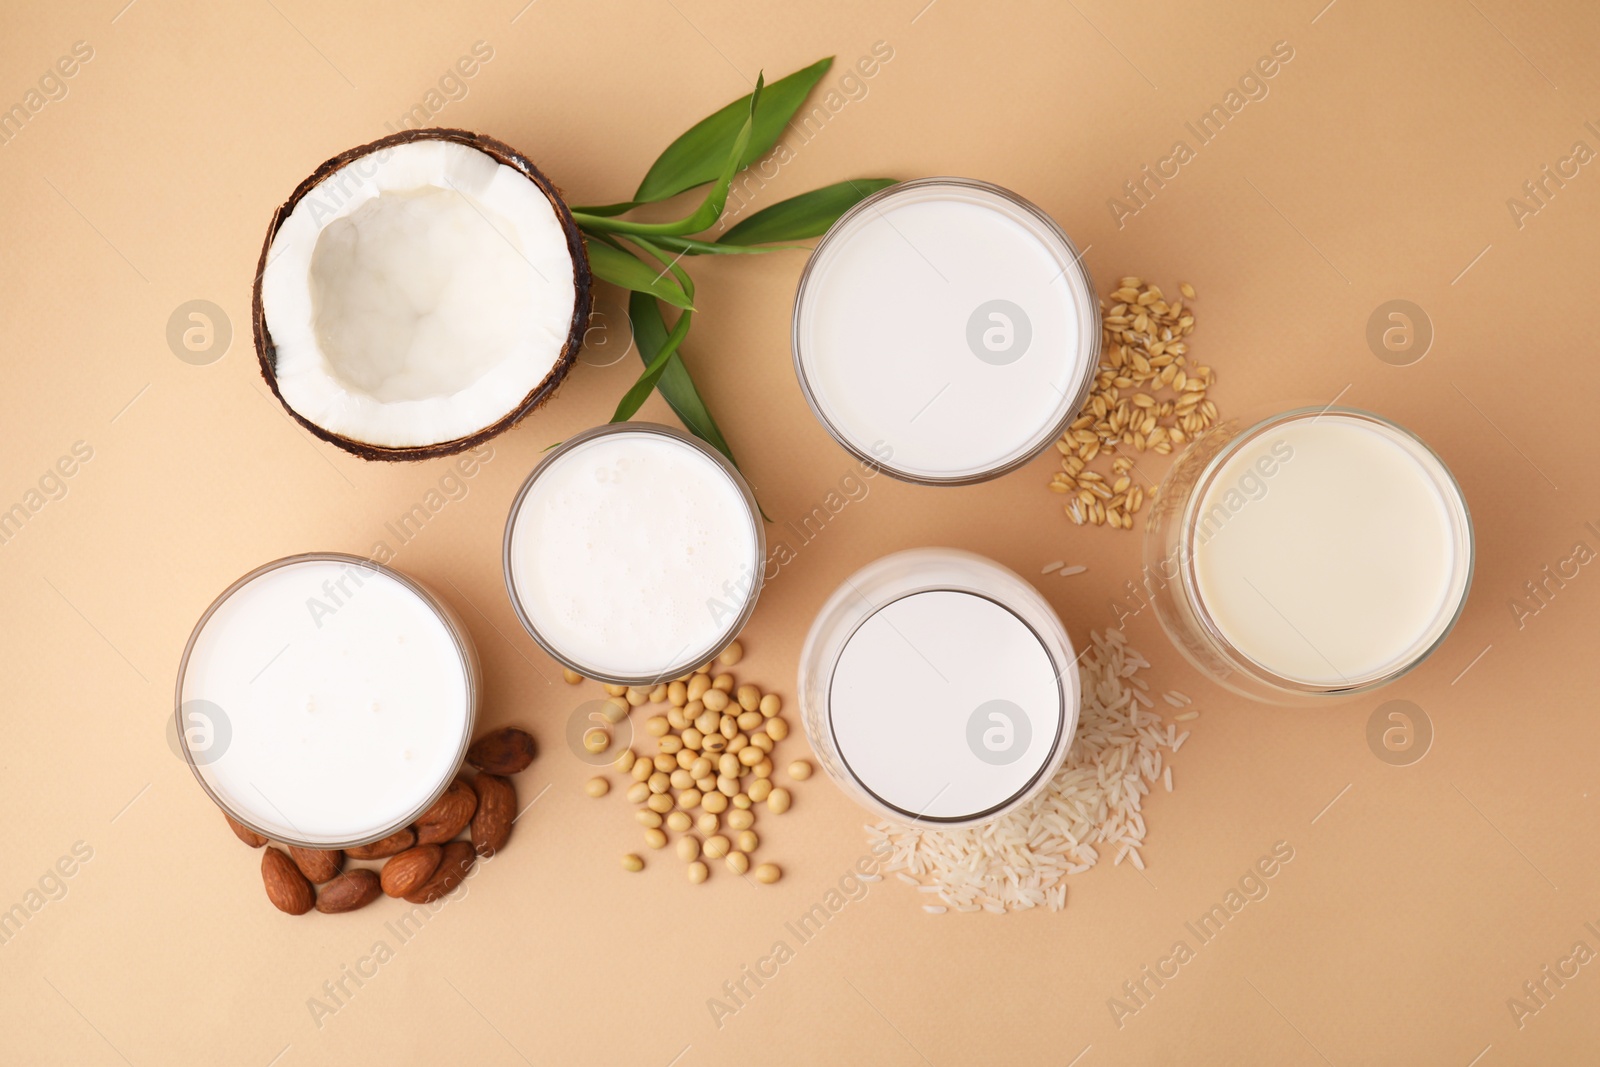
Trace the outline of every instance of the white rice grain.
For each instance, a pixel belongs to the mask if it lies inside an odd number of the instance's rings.
[[[1141,802],[1157,779],[1171,793],[1173,775],[1162,750],[1175,753],[1189,734],[1177,735],[1153,708],[1148,682],[1138,674],[1151,665],[1139,652],[1127,647],[1123,632],[1091,633],[1091,646],[1078,663],[1082,694],[1078,732],[1068,756],[1045,791],[1027,805],[993,822],[965,830],[935,830],[881,823],[869,828],[869,838],[890,841],[894,848],[883,868],[924,892],[935,892],[944,905],[923,905],[925,910],[1002,913],[1039,907],[1060,910],[1066,905],[1066,876],[1086,873],[1114,848],[1113,866],[1127,858],[1137,870],[1145,869],[1141,851],[1147,835]],[[1165,693],[1167,705],[1180,708],[1192,702],[1183,693]],[[1176,719],[1193,719],[1198,713],[1185,712]]]

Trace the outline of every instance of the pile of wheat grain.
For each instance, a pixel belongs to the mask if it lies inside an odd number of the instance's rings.
[[[1079,662],[1082,699],[1077,736],[1067,758],[1045,791],[1024,807],[988,824],[965,830],[939,830],[883,823],[866,827],[873,843],[887,839],[894,848],[885,869],[941,902],[922,905],[929,913],[990,911],[996,913],[1042,906],[1059,911],[1066,903],[1066,875],[1086,872],[1109,850],[1117,864],[1125,858],[1142,870],[1140,850],[1147,833],[1141,804],[1158,778],[1171,791],[1171,770],[1163,766],[1163,748],[1175,753],[1189,735],[1164,721],[1140,672],[1151,664],[1127,644],[1121,630],[1091,634],[1092,646]],[[1169,705],[1182,708],[1189,699],[1174,692],[1164,697]],[[1198,714],[1187,710],[1177,717],[1187,721]]]

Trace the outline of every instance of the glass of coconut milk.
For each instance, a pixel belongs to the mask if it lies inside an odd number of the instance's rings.
[[[712,658],[734,638],[752,614],[761,585],[765,556],[765,535],[753,495],[739,472],[719,453],[686,433],[656,424],[630,422],[594,428],[573,437],[548,454],[531,473],[512,505],[503,544],[504,573],[511,601],[525,629],[552,658],[581,675],[619,685],[650,685],[688,673]]]
[[[1233,419],[1218,425],[1182,453],[1163,483],[1147,529],[1144,585],[1168,634],[1190,661],[1228,688],[1263,701],[1294,703],[1364,692],[1394,680],[1416,667],[1442,643],[1463,611],[1473,571],[1474,543],[1469,512],[1460,488],[1441,459],[1410,431],[1380,416],[1352,408],[1295,409],[1258,419]]]
[[[895,822],[950,827],[970,826],[996,818],[1029,800],[1046,786],[1071,745],[1079,712],[1079,683],[1073,646],[1057,616],[1038,592],[1015,573],[983,557],[954,549],[922,548],[888,555],[854,573],[827,601],[811,627],[801,657],[797,694],[808,739],[822,766],[845,791],[869,809]]]
[[[229,586],[202,615],[189,640],[178,672],[176,717],[180,748],[204,790],[232,819],[275,841],[316,849],[346,848],[382,838],[409,824],[438,798],[458,771],[471,736],[480,685],[476,652],[461,621],[447,605],[416,580],[356,555],[321,553],[292,556],[258,567]]]
[[[838,219],[816,246],[800,281],[793,314],[792,352],[801,390],[823,426],[847,450],[901,479],[925,484],[956,485],[983,481],[1017,468],[1051,445],[1081,407],[1097,366],[1100,338],[1099,303],[1081,255],[1055,221],[1029,201],[995,185],[964,178],[927,178],[892,186],[864,199]]]

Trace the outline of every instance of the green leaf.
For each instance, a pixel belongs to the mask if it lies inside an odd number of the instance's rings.
[[[660,350],[647,363],[645,369],[619,403],[610,421],[614,423],[626,421],[631,418],[654,390],[670,359],[676,352],[688,332],[694,312],[683,310]]]
[[[897,180],[880,178],[845,181],[786,199],[761,210],[735,225],[718,239],[718,243],[740,246],[799,240],[823,234],[844,212],[872,193],[895,184]]]
[[[748,113],[752,97],[743,96],[698,123],[668,146],[647,173],[634,197],[635,204],[661,201],[716,179]],[[736,169],[741,169],[770,151],[788,123],[813,88],[831,66],[834,57],[829,57],[777,81],[768,87],[754,116],[753,132],[745,146],[741,148]]]
[[[699,393],[679,352],[673,350],[655,385],[663,397],[689,431],[715,448],[737,467],[737,463],[729,446]],[[629,311],[635,343],[641,359],[648,368],[669,338],[659,304],[645,294],[635,293],[630,296]]]
[[[664,248],[692,255],[707,254],[758,254],[788,250],[809,250],[807,246],[790,244],[780,245],[752,246],[729,245],[670,235],[653,235],[650,239],[652,243],[659,245]]]
[[[678,308],[693,310],[692,300],[677,280],[665,270],[659,271],[628,252],[600,240],[590,240],[587,244],[589,264],[595,276],[607,282],[632,291],[648,293]]]
[[[706,230],[719,218],[727,200],[732,179],[738,168],[738,162],[750,140],[755,111],[763,93],[763,78],[759,74],[755,90],[750,99],[749,113],[733,142],[728,156],[715,184],[695,211],[683,219],[665,223],[643,223],[602,216],[593,216],[573,211],[573,216],[579,225],[587,230],[629,235],[668,236],[681,236]]]

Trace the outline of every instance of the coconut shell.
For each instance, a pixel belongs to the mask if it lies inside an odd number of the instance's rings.
[[[542,405],[556,390],[577,359],[591,310],[592,277],[581,232],[559,191],[532,162],[511,147],[491,137],[464,130],[435,128],[403,131],[345,151],[321,164],[274,213],[258,262],[253,285],[252,320],[255,347],[261,372],[272,392],[293,419],[317,437],[367,460],[406,461],[427,459],[460,453],[493,439]],[[523,174],[545,194],[560,221],[573,262],[576,299],[568,336],[558,359],[547,376],[500,420],[467,436],[433,444],[405,447],[387,447],[343,437],[309,421],[283,400],[276,378],[276,349],[266,323],[261,288],[268,255],[280,227],[300,201],[337,170],[358,159],[383,149],[420,140],[445,140],[474,148]]]

